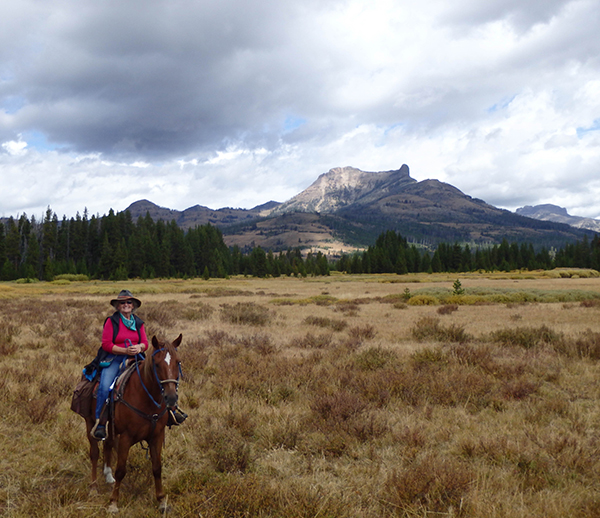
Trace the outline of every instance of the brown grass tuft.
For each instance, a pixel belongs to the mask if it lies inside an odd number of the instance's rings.
[[[229,323],[246,325],[263,326],[267,325],[271,320],[272,316],[270,311],[264,307],[256,304],[239,302],[235,305],[225,304],[221,304],[221,320]]]

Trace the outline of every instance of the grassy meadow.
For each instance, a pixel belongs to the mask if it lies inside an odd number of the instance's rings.
[[[89,495],[90,470],[84,420],[68,408],[83,366],[93,358],[100,342],[102,322],[112,311],[109,301],[122,289],[129,289],[144,302],[138,313],[146,322],[148,334],[171,340],[182,332],[180,404],[190,416],[183,426],[168,429],[163,456],[163,479],[173,517],[377,518],[382,517],[600,517],[600,276],[594,271],[561,270],[506,274],[334,275],[330,277],[261,279],[249,278],[109,282],[57,280],[51,283],[0,283],[0,516],[12,517],[105,517],[110,488],[100,479],[100,494]],[[132,517],[158,516],[149,459],[139,444],[131,449],[128,472],[121,489],[120,516]]]

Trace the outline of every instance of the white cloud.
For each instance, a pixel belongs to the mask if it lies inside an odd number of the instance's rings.
[[[2,143],[2,148],[10,155],[16,156],[20,156],[26,154],[27,143],[21,140],[16,141],[12,140],[14,141],[10,141]]]
[[[369,171],[394,169],[407,162],[415,179],[437,178],[495,205],[512,209],[525,204],[556,203],[585,216],[598,216],[600,157],[600,0],[471,0],[441,1],[345,0],[292,2],[224,0],[219,3],[193,0],[116,3],[87,0],[6,0],[0,26],[0,214],[42,213],[49,204],[59,214],[73,215],[87,206],[91,213],[121,210],[141,197],[170,208],[183,209],[193,205],[251,207],[273,199],[284,202],[332,167],[350,165]]]

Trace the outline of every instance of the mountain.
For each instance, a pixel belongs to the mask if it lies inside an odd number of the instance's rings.
[[[409,169],[407,165],[403,165],[399,170],[374,173],[365,172],[352,167],[335,168],[322,175],[308,188],[273,210],[271,216],[287,212],[304,212],[333,213],[352,204],[364,204],[399,191],[404,187],[417,181],[409,177]]]
[[[209,223],[214,226],[221,227],[257,220],[259,218],[267,216],[280,203],[271,201],[253,208],[254,209],[244,209],[222,208],[217,210],[213,210],[203,206],[197,205],[181,211],[173,210],[161,207],[147,200],[141,200],[131,204],[127,209],[131,214],[134,221],[139,217],[144,217],[148,213],[153,220],[158,220],[169,221],[174,220],[180,228],[188,229],[199,225],[203,225]]]
[[[521,207],[516,210],[516,213],[525,216],[539,220],[564,223],[576,228],[591,230],[595,232],[600,232],[600,220],[569,215],[566,209],[552,204],[543,204],[541,205]]]
[[[237,245],[242,248],[260,246],[267,249],[280,250],[298,246],[334,252],[363,248],[374,243],[377,236],[388,230],[397,231],[410,241],[433,246],[440,242],[454,242],[486,245],[500,243],[504,238],[511,242],[530,242],[537,246],[558,246],[580,239],[588,232],[559,222],[538,220],[495,207],[463,193],[452,185],[435,180],[417,181],[410,177],[409,166],[403,165],[397,170],[378,172],[367,172],[351,167],[335,168],[319,176],[315,182],[302,192],[283,203],[269,202],[249,210],[226,208],[214,210],[197,205],[181,212],[159,207],[146,200],[136,202],[128,208],[134,218],[148,214],[154,219],[174,220],[183,228],[209,223],[220,228],[228,245]]]

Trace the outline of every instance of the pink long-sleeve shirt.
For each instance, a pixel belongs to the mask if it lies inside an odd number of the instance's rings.
[[[139,343],[144,344],[144,351],[148,350],[148,341],[144,325],[142,323],[139,336],[137,331],[129,330],[119,318],[119,329],[114,342],[113,341],[113,324],[110,318],[104,324],[102,336],[102,348],[109,353],[113,354],[113,347],[115,346],[125,347],[126,340],[131,340],[131,344],[135,345]]]

